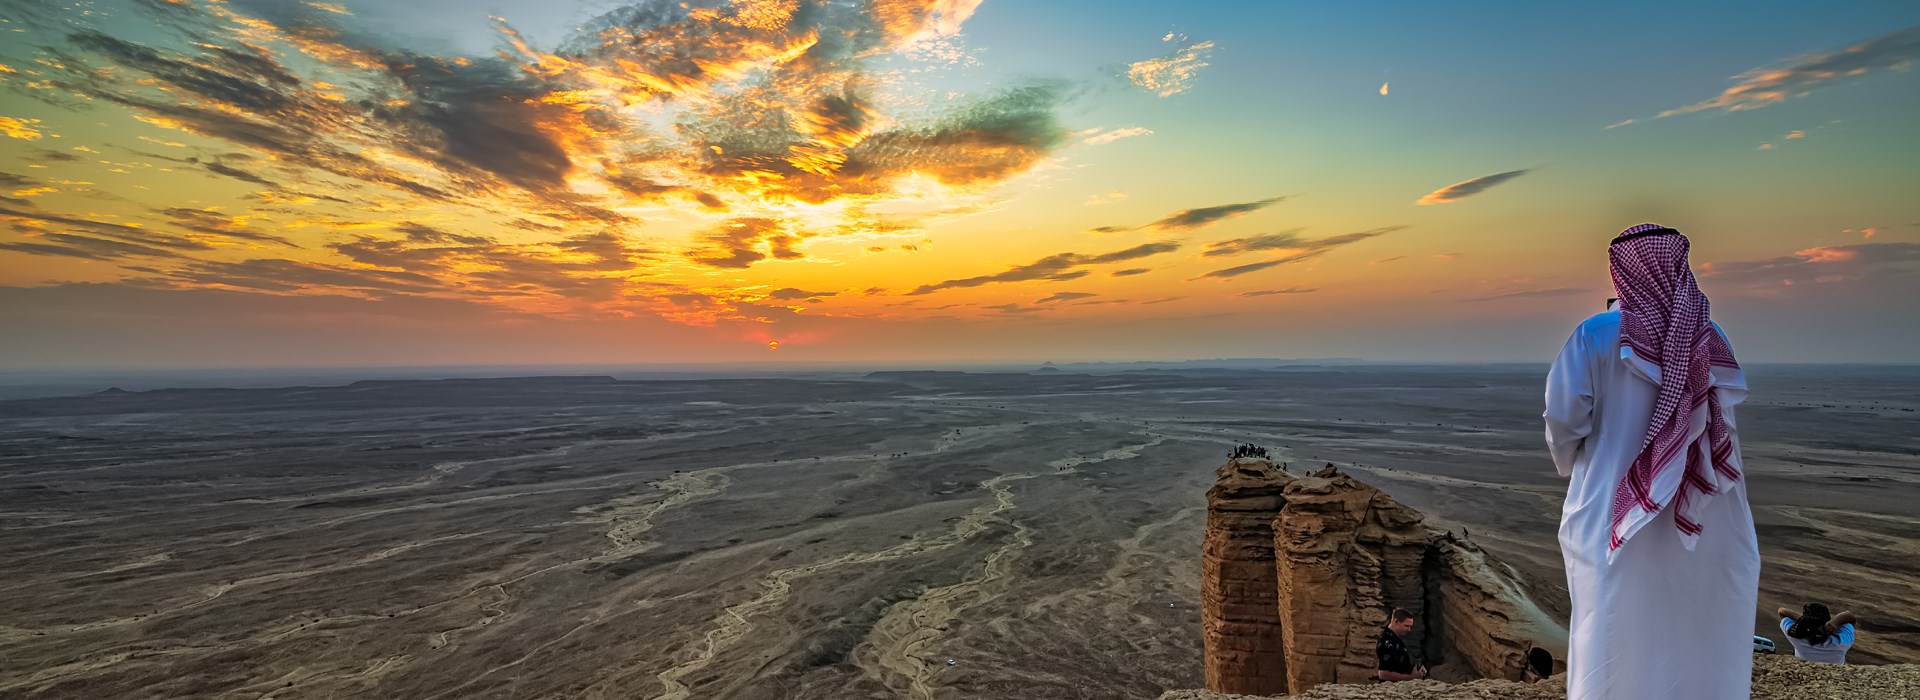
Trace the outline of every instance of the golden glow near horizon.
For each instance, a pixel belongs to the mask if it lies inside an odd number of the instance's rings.
[[[1019,43],[984,47],[968,32],[981,13],[1040,10],[963,0],[891,0],[806,7],[796,0],[642,2],[605,14],[551,47],[528,38],[509,16],[491,18],[497,50],[485,54],[416,51],[380,38],[363,17],[386,9],[352,2],[273,6],[206,0],[11,9],[0,30],[22,40],[0,54],[0,154],[0,284],[16,290],[121,291],[157,300],[242,299],[381,338],[415,318],[455,318],[500,338],[545,323],[645,327],[646,348],[528,358],[733,359],[754,348],[821,359],[1243,352],[1155,339],[1131,350],[1114,345],[1128,327],[1234,328],[1283,320],[1294,329],[1321,329],[1354,347],[1300,345],[1273,354],[1364,354],[1383,341],[1357,321],[1483,324],[1607,296],[1599,252],[1516,265],[1655,215],[1684,215],[1682,225],[1741,231],[1792,210],[1746,203],[1795,183],[1751,169],[1737,175],[1747,192],[1705,186],[1624,215],[1603,193],[1629,171],[1608,150],[1639,137],[1658,151],[1680,123],[1710,115],[1788,110],[1800,95],[1847,81],[1904,81],[1914,28],[1748,70],[1715,97],[1590,118],[1567,153],[1459,139],[1408,141],[1420,118],[1400,110],[1431,109],[1441,78],[1412,71],[1392,82],[1360,76],[1342,93],[1379,95],[1335,124],[1319,124],[1292,105],[1221,109],[1237,96],[1207,81],[1243,74],[1227,38],[1130,36],[1121,59],[1062,64],[1052,77],[990,64],[1027,59]],[[1700,270],[1723,296],[1778,302],[1787,286],[1877,284],[1912,273],[1920,211],[1875,189],[1915,184],[1912,164],[1862,166],[1851,210],[1797,218],[1794,228],[1716,244]],[[1869,127],[1832,120],[1777,129],[1739,146],[1737,158],[1802,157]]]

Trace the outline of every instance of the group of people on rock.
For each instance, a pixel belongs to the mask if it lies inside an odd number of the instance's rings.
[[[1251,457],[1264,458],[1269,458],[1269,453],[1265,448],[1252,444],[1238,444],[1230,452],[1229,459],[1247,458]]]

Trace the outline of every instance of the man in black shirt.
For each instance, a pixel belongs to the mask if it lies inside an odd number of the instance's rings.
[[[1405,609],[1396,608],[1391,612],[1389,624],[1382,630],[1377,642],[1378,678],[1384,681],[1399,681],[1425,679],[1429,676],[1426,668],[1415,664],[1401,637],[1410,632],[1414,623],[1414,615]]]

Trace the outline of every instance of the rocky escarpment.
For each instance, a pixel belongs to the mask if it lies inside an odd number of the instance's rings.
[[[1374,641],[1393,607],[1405,608],[1416,614],[1417,625],[1404,641],[1439,677],[1521,679],[1528,652],[1536,646],[1562,657],[1566,632],[1531,602],[1506,566],[1470,544],[1425,524],[1422,514],[1332,467],[1299,478],[1261,458],[1238,458],[1219,469],[1219,481],[1209,493],[1210,513],[1204,560],[1206,679],[1210,691],[1250,694],[1300,693],[1321,684],[1365,682],[1375,675]],[[1258,521],[1266,514],[1272,544],[1264,548],[1251,541],[1263,531]],[[1272,614],[1257,609],[1263,595]]]
[[[1872,666],[1819,664],[1781,656],[1755,656],[1751,699],[1756,700],[1909,700],[1920,696],[1920,665],[1909,664]],[[1562,676],[1535,683],[1499,680],[1483,680],[1460,684],[1425,681],[1362,685],[1324,685],[1306,693],[1292,696],[1295,700],[1486,700],[1493,697],[1503,700],[1562,700],[1568,696]],[[1199,690],[1167,691],[1157,700],[1264,700],[1263,696],[1231,695]]]
[[[1286,661],[1276,591],[1273,523],[1283,504],[1283,490],[1294,479],[1269,460],[1249,457],[1232,459],[1217,470],[1217,483],[1209,490],[1207,528],[1203,546],[1202,605],[1206,687],[1222,692],[1250,694],[1278,694],[1286,691]]]
[[[1290,483],[1283,493],[1284,506],[1274,525],[1278,597],[1288,658],[1288,687],[1295,692],[1328,682],[1363,682],[1376,674],[1374,641],[1393,607],[1406,608],[1422,621],[1405,640],[1408,647],[1433,666],[1446,651],[1429,642],[1435,627],[1428,615],[1427,570],[1435,536],[1422,523],[1421,514],[1330,468]]]

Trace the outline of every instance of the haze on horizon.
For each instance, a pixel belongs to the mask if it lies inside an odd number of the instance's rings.
[[[591,2],[455,2],[126,0],[0,4],[0,325],[0,369],[69,368],[1062,361],[1251,357],[1356,357],[1381,361],[1542,361],[1609,295],[1604,244],[1621,227],[1654,220],[1688,232],[1702,285],[1745,362],[1913,362],[1920,332],[1920,96],[1920,7],[1887,3],[1752,4],[1735,13],[1640,2],[1599,6],[1219,6],[958,0]]]

